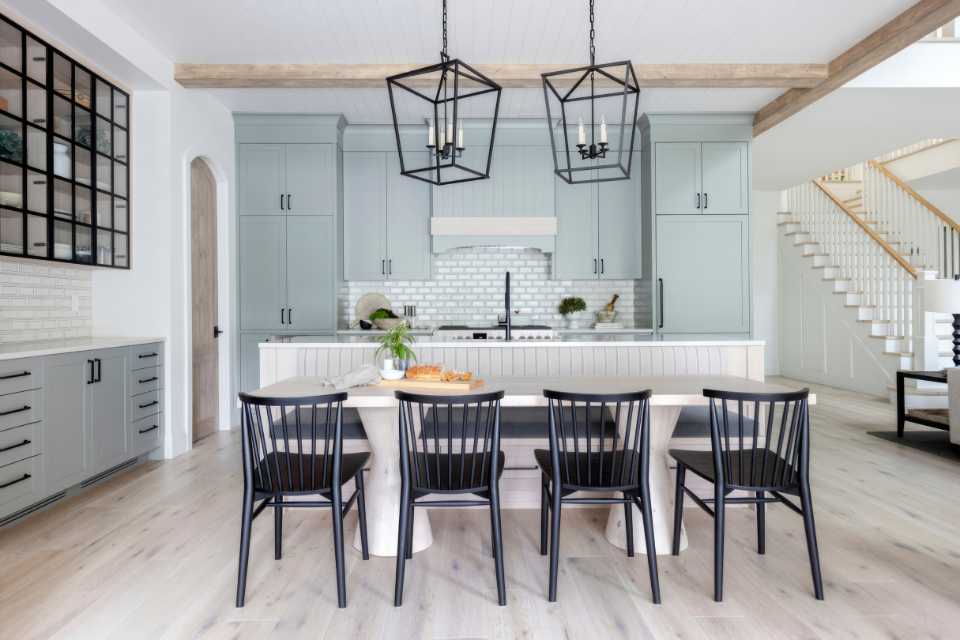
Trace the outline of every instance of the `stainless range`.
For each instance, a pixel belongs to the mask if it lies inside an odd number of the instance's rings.
[[[479,340],[506,341],[506,326],[482,327],[470,327],[463,325],[449,325],[439,327],[434,334],[434,338],[443,341],[456,341]],[[515,341],[536,341],[556,339],[556,334],[551,327],[543,325],[512,325],[511,330],[511,339]]]

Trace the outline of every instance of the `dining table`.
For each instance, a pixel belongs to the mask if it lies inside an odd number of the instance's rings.
[[[650,400],[650,457],[649,482],[654,537],[658,554],[670,553],[673,534],[673,511],[675,480],[669,468],[669,445],[681,411],[684,407],[705,406],[709,403],[703,395],[703,389],[711,389],[755,393],[774,393],[796,391],[794,387],[730,376],[704,375],[675,375],[671,376],[515,377],[492,378],[470,391],[439,391],[431,389],[422,392],[435,395],[462,395],[500,390],[504,392],[501,407],[547,407],[544,389],[582,393],[610,394],[650,389],[652,393]],[[399,404],[392,386],[376,384],[347,389],[348,395],[342,406],[356,409],[363,424],[372,456],[365,482],[365,494],[369,552],[378,556],[396,556],[400,514],[401,480],[399,441]],[[288,378],[259,389],[257,395],[286,398],[324,394],[332,391],[323,378],[301,376]],[[610,544],[626,549],[625,510],[618,505],[610,509],[605,534]],[[428,509],[415,519],[412,544],[413,552],[423,551],[433,543]],[[644,530],[639,509],[631,506],[636,550],[644,551]],[[681,529],[680,550],[687,548],[686,530]],[[547,414],[544,410],[544,434],[547,438]],[[353,545],[360,550],[359,529]],[[811,394],[809,404],[815,403],[815,397]]]

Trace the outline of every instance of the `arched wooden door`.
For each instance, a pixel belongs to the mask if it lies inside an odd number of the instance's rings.
[[[217,233],[216,180],[205,162],[198,158],[191,162],[191,271],[192,293],[192,424],[194,442],[217,431],[218,397],[218,339],[219,333],[217,311]]]

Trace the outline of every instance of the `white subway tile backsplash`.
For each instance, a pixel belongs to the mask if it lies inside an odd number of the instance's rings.
[[[81,267],[53,266],[26,260],[0,259],[0,342],[7,342],[89,336],[92,331],[92,287],[90,270]],[[74,312],[74,297],[78,302]]]

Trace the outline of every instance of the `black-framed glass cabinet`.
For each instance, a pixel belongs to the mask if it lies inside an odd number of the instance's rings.
[[[0,255],[120,268],[130,267],[129,127],[130,95],[0,14]]]

